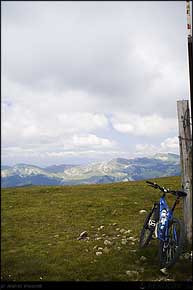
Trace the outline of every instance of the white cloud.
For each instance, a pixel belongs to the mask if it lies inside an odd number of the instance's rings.
[[[160,116],[157,114],[142,116],[135,114],[127,113],[129,114],[115,114],[111,119],[114,129],[122,133],[123,133],[140,136],[153,136],[162,135],[173,132],[177,129],[177,120],[174,118],[164,118]]]
[[[179,154],[179,141],[177,137],[173,137],[171,138],[167,138],[157,146],[152,144],[136,144],[136,155],[140,155],[147,156],[152,155],[158,153],[169,153],[167,152]]]
[[[147,156],[152,155],[159,152],[159,148],[152,144],[136,144],[136,155],[138,155]]]
[[[176,137],[172,137],[174,138],[168,138],[161,143],[161,148],[165,151],[174,150],[178,150],[179,146],[179,139]]]
[[[113,147],[115,143],[106,138],[100,138],[93,134],[88,134],[90,135],[82,136],[74,135],[72,139],[73,139],[73,145],[77,146],[78,147],[102,147],[106,148]]]

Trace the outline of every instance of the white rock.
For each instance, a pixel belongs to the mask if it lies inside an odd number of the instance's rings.
[[[191,258],[191,254],[187,252],[187,253],[184,254],[184,259],[187,260]]]
[[[120,232],[120,233],[124,233],[125,231],[125,229],[121,229]]]
[[[104,227],[102,224],[98,229],[98,230],[102,230]]]
[[[57,234],[53,236],[56,238],[58,238],[60,236]]]
[[[100,251],[104,249],[102,247],[98,247],[98,251]]]
[[[159,272],[161,272],[165,275],[168,275],[167,268],[163,268],[159,270],[161,271]]]
[[[97,256],[102,255],[102,252],[98,251],[100,252],[96,252],[96,254]]]
[[[133,269],[133,271],[129,270],[125,272],[127,273],[126,274],[130,277],[134,276],[135,275],[136,276],[137,275],[138,277],[139,273],[138,271],[134,271]]]
[[[148,212],[145,210],[140,210],[139,213],[142,214]]]
[[[122,248],[118,246],[117,249],[118,250],[120,251],[121,249]]]
[[[112,244],[111,241],[107,240],[105,240],[104,243],[106,245],[111,245]]]
[[[126,239],[122,239],[121,241],[122,245],[126,245],[127,244],[127,240]]]
[[[98,246],[96,244],[93,248],[93,250],[97,249]]]
[[[77,239],[79,240],[84,239],[88,237],[88,232],[87,231],[83,231],[79,236]]]
[[[113,223],[113,226],[116,226],[117,224],[118,223]]]
[[[137,250],[130,250],[130,252],[134,252],[133,253],[137,252]]]
[[[121,228],[116,228],[116,231],[119,231],[120,229]]]
[[[96,240],[102,240],[102,237],[98,237],[96,238],[94,239]]]
[[[140,261],[146,261],[148,259],[144,256],[141,256],[140,259]]]
[[[131,236],[132,237],[127,238],[128,241],[133,241],[133,242],[137,240],[135,238]]]

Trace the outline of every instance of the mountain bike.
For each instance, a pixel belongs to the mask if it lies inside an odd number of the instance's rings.
[[[171,267],[177,260],[182,252],[185,239],[185,234],[184,225],[180,219],[173,217],[174,210],[179,201],[181,197],[184,197],[188,194],[183,191],[176,191],[165,188],[160,186],[156,183],[146,181],[148,185],[163,192],[159,202],[155,202],[150,212],[147,216],[144,223],[143,227],[141,231],[139,244],[141,248],[147,247],[152,239],[159,239],[159,252],[160,266],[166,268]],[[165,198],[167,193],[172,193],[176,198],[170,210]]]

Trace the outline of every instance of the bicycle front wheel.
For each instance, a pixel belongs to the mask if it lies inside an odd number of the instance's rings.
[[[144,223],[143,227],[141,231],[139,244],[141,248],[147,247],[152,238],[152,236],[155,231],[155,227],[157,222],[159,218],[159,204],[155,204],[153,208],[149,214],[147,216]]]
[[[185,238],[185,234],[184,225],[181,220],[174,218],[173,218],[169,225],[167,241],[160,241],[159,250],[160,262],[160,266],[165,268],[169,268],[173,265],[175,264],[181,253],[182,252]]]

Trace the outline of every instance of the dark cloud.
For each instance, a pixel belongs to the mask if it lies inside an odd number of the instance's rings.
[[[24,143],[30,148],[29,139],[38,144],[49,143],[53,140],[64,134],[64,139],[68,137],[65,132],[68,128],[74,129],[79,128],[78,134],[85,134],[87,125],[96,112],[102,121],[106,116],[118,114],[115,127],[122,128],[129,128],[130,116],[135,115],[140,124],[140,120],[150,120],[154,114],[162,119],[171,120],[172,125],[176,115],[176,99],[187,99],[189,90],[187,56],[186,13],[185,2],[175,1],[119,1],[111,2],[101,1],[97,2],[47,1],[1,1],[2,13],[2,96],[4,103],[11,102],[12,107],[5,106],[4,120],[6,124],[4,128],[4,144],[13,146],[17,135],[24,135],[25,139],[21,138],[19,146]],[[109,128],[104,121],[103,130],[108,131],[110,141],[113,135],[112,118],[108,117]],[[98,135],[100,130],[94,126],[86,133]],[[129,115],[129,119],[121,120],[123,114]],[[174,134],[169,131],[167,137],[173,138]],[[124,140],[121,145],[127,147],[128,143]],[[90,114],[88,120],[84,116],[85,112]],[[15,129],[16,121],[20,128]],[[66,117],[59,120],[58,116]],[[49,136],[43,136],[46,131]],[[75,113],[80,112],[80,116]],[[135,142],[130,139],[130,143]]]
[[[149,91],[156,81],[162,80],[164,73],[161,67],[169,63],[173,69],[185,70],[186,60],[185,17],[184,3],[170,2],[142,2],[116,3],[56,2],[12,2],[3,4],[2,26],[3,30],[3,73],[10,79],[28,86],[32,89],[47,89],[48,84],[53,84],[55,91],[71,89],[87,91],[94,97],[101,98],[108,103],[113,102],[117,105],[133,106],[133,100],[161,98],[158,91],[153,97]],[[179,93],[183,95],[187,95],[187,88],[184,86]],[[177,96],[171,95],[172,100]],[[16,22],[20,24],[15,26]],[[178,64],[182,65],[178,68]]]

